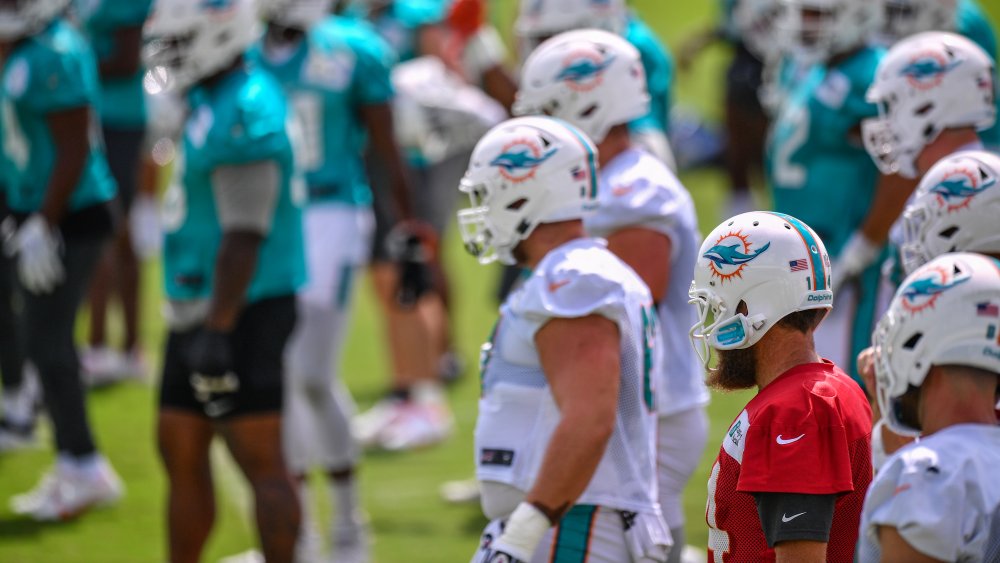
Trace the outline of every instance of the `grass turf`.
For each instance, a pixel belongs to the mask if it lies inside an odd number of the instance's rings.
[[[477,266],[452,235],[446,242],[445,262],[454,280],[454,327],[458,348],[470,365],[467,376],[449,392],[458,428],[454,437],[441,447],[404,454],[367,454],[362,463],[361,482],[364,504],[373,521],[376,562],[420,562],[468,561],[485,522],[477,505],[454,506],[443,503],[437,492],[442,481],[471,477],[473,465],[472,438],[478,389],[475,365],[479,346],[486,337],[497,311],[492,297],[497,269]],[[41,471],[52,462],[52,453],[46,448],[0,457],[0,562],[140,562],[165,560],[164,477],[154,448],[155,398],[153,387],[126,384],[89,394],[90,414],[100,445],[125,480],[128,492],[122,503],[67,524],[37,524],[12,515],[5,499],[34,485]],[[346,346],[343,373],[359,404],[364,407],[375,401],[384,387],[388,370],[379,322],[367,281],[360,284],[353,325]],[[213,451],[217,494],[217,519],[204,559],[211,562],[255,545],[249,498],[239,474],[220,447]],[[700,465],[685,493],[688,544],[705,546],[708,534],[704,523],[705,483],[721,437],[749,394],[714,394],[709,410],[712,431]],[[708,2],[665,2],[661,0],[636,0],[633,6],[675,51],[683,37],[711,22],[714,5]],[[718,116],[723,90],[721,78],[726,55],[723,48],[713,48],[688,73],[678,75],[677,101],[708,116]],[[718,171],[698,171],[682,176],[696,201],[703,231],[709,231],[725,212],[724,178]],[[160,273],[155,263],[146,270],[143,334],[152,366],[158,365],[164,331],[160,315]],[[493,2],[494,17],[500,22],[509,22],[513,0]],[[325,522],[329,513],[324,486],[315,478],[314,488],[321,500],[320,516]],[[989,5],[995,22],[1000,6]]]

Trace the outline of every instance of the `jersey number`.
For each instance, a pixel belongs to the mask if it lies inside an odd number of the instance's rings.
[[[323,102],[320,95],[313,92],[304,91],[296,94],[292,98],[292,111],[289,118],[288,128],[294,149],[297,168],[303,172],[308,173],[317,170],[322,163],[324,150],[322,133],[323,119]]]
[[[803,107],[791,110],[782,124],[775,151],[774,174],[778,186],[787,189],[799,189],[804,186],[807,174],[805,166],[792,161],[794,154],[805,144],[809,137],[810,119],[808,108]]]
[[[718,527],[716,516],[716,491],[717,483],[720,472],[720,463],[717,461],[713,466],[708,483],[708,497],[706,509],[706,520],[709,526],[708,548],[712,555],[714,563],[724,563],[725,554],[730,551],[730,539],[728,533]]]
[[[23,173],[28,162],[29,151],[28,147],[28,143],[21,129],[14,110],[13,104],[8,100],[3,102],[2,106],[4,127],[3,144],[4,153],[12,164],[14,164],[19,173]]]
[[[655,400],[652,383],[652,372],[654,365],[654,348],[657,335],[657,319],[655,311],[652,307],[643,307],[642,311],[643,331],[643,395],[645,404],[650,411],[654,410],[655,406]]]

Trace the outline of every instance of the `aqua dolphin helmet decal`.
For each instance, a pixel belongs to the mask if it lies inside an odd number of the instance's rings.
[[[510,180],[516,182],[520,182],[533,177],[537,168],[557,152],[557,148],[551,147],[546,150],[539,146],[539,144],[530,139],[525,139],[513,142],[491,161],[490,165],[500,168],[500,173]]]
[[[783,317],[795,311],[811,309],[828,309],[832,306],[833,294],[830,288],[831,272],[829,257],[822,242],[813,230],[801,221],[788,215],[770,212],[749,212],[729,219],[714,229],[702,243],[689,295],[691,303],[698,307],[698,322],[692,327],[690,335],[695,348],[707,367],[710,361],[711,350],[741,349],[753,346]]]
[[[950,61],[934,52],[930,52],[927,54],[917,56],[899,72],[915,87],[921,89],[927,89],[937,86],[943,82],[947,73],[962,64],[963,60],[957,58]]]

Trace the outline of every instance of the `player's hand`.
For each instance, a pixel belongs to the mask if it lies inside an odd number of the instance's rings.
[[[486,559],[487,563],[525,562],[530,561],[534,552],[541,541],[545,533],[552,525],[547,516],[531,503],[521,502],[505,523],[501,535],[490,544],[491,553]]]
[[[832,287],[835,297],[838,290],[845,283],[857,277],[870,265],[875,261],[881,250],[880,246],[868,240],[866,236],[859,232],[855,232],[844,246],[839,257],[832,267],[832,276],[833,280]]]
[[[432,229],[425,223],[414,221],[406,221],[396,226],[390,233],[386,241],[390,258],[398,265],[399,280],[396,295],[397,302],[404,307],[412,307],[426,293],[433,287],[433,276],[430,264],[436,258],[437,238]]]
[[[188,366],[191,372],[211,377],[219,377],[231,372],[233,367],[229,333],[210,329],[202,328],[192,337],[187,350],[187,358]]]
[[[64,268],[60,255],[60,239],[57,231],[50,227],[41,215],[33,214],[25,221],[13,236],[11,246],[18,257],[18,271],[21,282],[27,290],[35,294],[49,293],[64,280],[65,274]]]
[[[874,347],[867,347],[859,353],[856,360],[858,372],[864,384],[866,394],[870,402],[874,405],[876,404],[875,358]]]
[[[162,248],[162,229],[158,205],[154,197],[146,195],[138,195],[133,203],[129,215],[129,232],[132,245],[136,255],[142,259],[148,259],[158,254]]]

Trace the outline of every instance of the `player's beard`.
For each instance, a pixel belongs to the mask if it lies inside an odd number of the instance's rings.
[[[752,346],[744,349],[723,350],[717,351],[719,360],[716,369],[709,370],[707,380],[708,385],[718,390],[729,391],[748,389],[756,385],[755,375],[756,371],[756,347]]]

